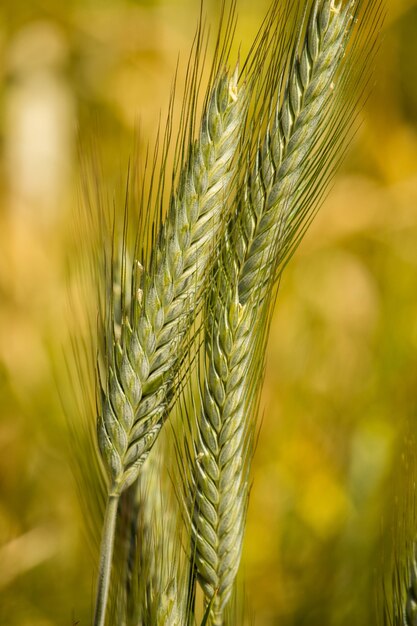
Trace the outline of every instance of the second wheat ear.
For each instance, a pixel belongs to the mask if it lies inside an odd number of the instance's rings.
[[[209,96],[198,138],[192,147],[190,157],[181,175],[179,187],[171,199],[170,209],[153,253],[149,270],[143,272],[140,285],[141,295],[131,320],[122,325],[120,342],[107,345],[107,379],[102,387],[102,398],[97,427],[99,446],[110,477],[109,495],[103,534],[95,620],[95,626],[104,624],[112,556],[112,548],[119,495],[134,481],[155,440],[165,417],[170,393],[178,371],[177,366],[180,359],[181,341],[187,331],[198,291],[210,260],[214,242],[224,222],[224,203],[229,182],[232,175],[231,164],[238,146],[243,123],[245,98],[241,96],[237,83],[238,75],[237,70],[232,73],[224,73],[217,79]]]
[[[273,120],[257,153],[253,170],[247,175],[247,184],[237,197],[238,213],[230,228],[213,275],[213,283],[208,295],[205,319],[205,350],[201,390],[201,410],[195,417],[196,425],[190,456],[194,456],[194,468],[189,478],[188,497],[192,544],[192,555],[207,606],[212,603],[210,624],[221,626],[225,623],[224,612],[230,598],[240,562],[249,490],[249,470],[251,461],[254,423],[261,385],[270,315],[274,300],[274,285],[288,254],[288,248],[297,242],[321,192],[321,181],[326,181],[326,170],[320,164],[321,155],[326,154],[334,139],[325,126],[342,113],[341,103],[349,103],[353,111],[357,94],[346,95],[343,91],[346,75],[341,67],[353,31],[354,3],[350,2],[336,11],[331,0],[314,2],[307,20],[300,27],[299,40],[303,42],[294,54],[281,99],[278,95]],[[341,118],[342,137],[350,128],[350,118]],[[332,84],[339,82],[340,90]]]

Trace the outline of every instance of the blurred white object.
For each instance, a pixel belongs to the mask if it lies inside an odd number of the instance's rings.
[[[13,212],[18,212],[24,219],[44,226],[55,222],[63,205],[63,200],[67,193],[72,159],[74,127],[74,98],[66,79],[64,71],[67,54],[67,46],[64,36],[54,24],[47,22],[33,22],[18,32],[9,47],[8,64],[9,84],[5,96],[5,160],[10,196],[10,205]]]

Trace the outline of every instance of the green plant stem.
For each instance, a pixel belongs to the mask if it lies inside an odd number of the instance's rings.
[[[100,558],[96,600],[94,619],[94,626],[104,626],[106,613],[112,561],[116,523],[119,495],[110,495],[107,502],[103,530],[100,553]]]

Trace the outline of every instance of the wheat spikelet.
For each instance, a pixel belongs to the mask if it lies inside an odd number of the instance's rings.
[[[156,614],[156,626],[182,626],[183,621],[179,612],[177,602],[178,591],[175,581],[172,581],[165,591],[162,592]]]

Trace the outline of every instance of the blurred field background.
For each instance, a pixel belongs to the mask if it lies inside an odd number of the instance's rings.
[[[397,482],[407,429],[417,414],[417,0],[387,0],[387,17],[375,73],[375,88],[361,113],[361,125],[330,194],[292,262],[284,274],[270,336],[263,400],[263,424],[254,464],[252,493],[242,571],[249,605],[257,626],[367,625],[376,623],[376,590],[384,572],[386,547],[393,533],[392,518],[401,492]],[[137,127],[141,128],[139,151],[154,137],[161,110],[165,112],[179,53],[184,68],[199,13],[196,0],[75,0],[71,2],[6,0],[0,6],[0,414],[0,624],[16,626],[88,625],[91,617],[95,572],[86,541],[74,481],[60,394],[69,394],[55,382],[64,366],[70,311],[67,287],[70,246],[84,246],[71,238],[71,208],[80,201],[80,145],[96,144],[106,164],[105,189],[122,189]],[[247,49],[269,3],[265,0],[240,0],[235,51]],[[216,25],[220,2],[206,2],[208,21]]]

